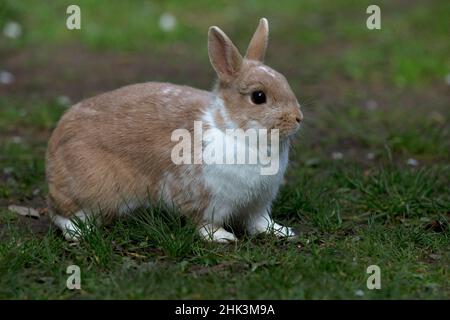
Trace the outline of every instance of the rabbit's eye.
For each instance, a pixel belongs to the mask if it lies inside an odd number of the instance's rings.
[[[254,91],[253,93],[252,91],[251,98],[252,102],[256,104],[264,104],[266,101],[266,96],[264,92],[262,91]]]

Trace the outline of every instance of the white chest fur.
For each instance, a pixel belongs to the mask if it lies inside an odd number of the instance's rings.
[[[259,162],[251,164],[241,164],[224,162],[224,164],[212,163],[208,157],[208,153],[204,154],[204,161],[202,179],[211,195],[210,203],[205,213],[207,219],[217,222],[222,222],[227,220],[231,215],[235,216],[244,215],[255,215],[260,214],[265,211],[270,211],[270,206],[276,195],[283,178],[288,162],[288,148],[287,143],[282,143],[283,146],[280,151],[277,158],[277,169],[272,174],[266,175],[261,174],[263,165]],[[223,148],[222,141],[230,140],[224,131],[214,127],[206,132],[204,138],[207,148],[214,149],[214,144],[221,144],[216,148]],[[238,146],[231,151],[239,149],[239,142],[233,141]],[[223,152],[229,154],[230,150]]]

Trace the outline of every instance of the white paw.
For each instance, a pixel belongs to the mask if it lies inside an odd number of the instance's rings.
[[[52,219],[53,223],[62,231],[63,235],[67,241],[79,241],[80,239],[81,233],[79,229],[73,221],[67,218],[57,215],[56,215],[52,217]]]
[[[79,227],[75,221],[65,217],[58,215],[51,215],[51,219],[54,224],[62,231],[63,235],[67,241],[78,242],[82,236],[82,232]],[[87,218],[85,214],[81,210],[73,215],[79,219],[82,224]],[[87,225],[87,230],[91,230],[91,226]]]
[[[251,235],[255,235],[261,233],[270,233],[275,235],[281,238],[290,238],[295,237],[295,233],[292,228],[286,227],[276,223],[271,219],[269,215],[265,214],[258,217],[254,220],[250,222],[248,226],[248,230]]]
[[[234,242],[238,240],[237,239],[234,234],[225,230],[224,228],[211,225],[205,225],[199,229],[200,236],[205,240],[208,241],[222,243]]]
[[[274,223],[270,231],[278,237],[283,238],[291,238],[296,236],[295,232],[291,229],[293,228],[283,226],[276,223]]]

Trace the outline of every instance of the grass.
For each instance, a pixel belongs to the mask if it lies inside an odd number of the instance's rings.
[[[450,27],[446,14],[450,9],[447,0],[437,0],[405,7],[399,2],[383,1],[379,4],[382,8],[382,31],[369,32],[365,27],[367,15],[365,11],[372,1],[340,0],[301,1],[291,0],[281,2],[269,1],[262,4],[255,1],[197,1],[189,2],[174,0],[168,2],[152,1],[141,1],[125,2],[116,0],[108,1],[107,8],[101,1],[77,0],[82,12],[82,31],[69,31],[64,27],[67,2],[60,0],[44,7],[37,0],[29,0],[21,2],[6,0],[0,6],[0,26],[10,20],[22,22],[24,35],[17,40],[0,42],[0,48],[8,49],[59,43],[80,43],[95,50],[136,51],[164,52],[174,50],[174,44],[180,46],[175,48],[184,52],[197,52],[190,59],[204,61],[207,57],[207,51],[198,49],[205,47],[205,31],[211,25],[220,25],[230,34],[243,51],[258,18],[265,15],[269,18],[273,27],[272,38],[284,44],[286,51],[296,53],[312,62],[323,45],[334,46],[337,50],[330,51],[333,56],[320,62],[319,70],[311,66],[314,71],[325,77],[333,70],[359,81],[385,81],[399,86],[429,84],[438,76],[443,82],[449,68],[447,31]],[[177,26],[171,33],[160,30],[158,23],[160,16],[167,11],[177,17]],[[268,51],[270,56],[284,55],[285,52]],[[415,37],[411,39],[412,29]]]
[[[272,239],[247,239],[234,246],[222,246],[206,244],[198,240],[192,230],[170,225],[171,232],[162,236],[160,232],[149,233],[160,225],[132,224],[121,221],[106,229],[95,230],[79,245],[73,248],[52,230],[41,236],[36,236],[28,230],[18,230],[13,220],[6,223],[7,240],[3,240],[0,247],[1,297],[25,299],[72,298],[157,298],[190,298],[194,299],[227,298],[260,299],[361,298],[357,290],[362,290],[365,298],[448,298],[448,235],[428,229],[428,221],[435,215],[427,215],[427,220],[401,219],[388,223],[375,216],[367,218],[367,225],[351,223],[352,228],[342,228],[340,221],[321,212],[313,221],[307,214],[302,220],[311,230],[303,233],[298,241],[285,243]],[[80,266],[82,273],[82,291],[65,290],[66,267],[74,264]],[[365,288],[366,268],[374,263],[382,269],[382,290],[370,291]],[[448,225],[447,218],[436,215],[443,225]]]
[[[24,34],[16,40],[0,36],[0,69],[10,70],[17,78],[11,86],[0,85],[0,122],[0,299],[129,299],[222,299],[446,299],[450,297],[449,264],[450,164],[449,101],[445,79],[449,72],[448,2],[438,0],[404,6],[398,1],[382,2],[382,31],[368,31],[365,27],[365,10],[370,1],[302,1],[264,2],[202,1],[134,2],[108,1],[108,5],[95,1],[78,1],[82,11],[82,31],[67,31],[64,26],[65,1],[45,5],[33,0],[21,2],[7,0],[0,3],[0,28],[8,21],[19,21]],[[49,226],[45,211],[40,219],[20,217],[6,209],[10,203],[45,209],[46,184],[44,160],[47,139],[66,107],[62,96],[67,96],[73,101],[132,82],[145,81],[157,78],[206,88],[212,79],[205,47],[206,27],[214,24],[222,26],[243,51],[259,16],[267,16],[271,23],[271,40],[267,63],[285,73],[304,109],[306,122],[293,148],[286,182],[274,204],[273,213],[276,220],[294,227],[300,233],[296,241],[285,241],[263,236],[244,238],[236,244],[224,245],[205,243],[199,239],[191,222],[161,207],[138,211],[129,219],[120,219],[110,226],[91,229],[78,246],[66,242],[58,231]],[[66,289],[67,267],[75,264],[81,268],[81,291]],[[368,290],[366,268],[377,264],[381,269],[381,290]],[[177,29],[167,34],[158,28],[158,19],[163,12],[171,12],[177,19]]]

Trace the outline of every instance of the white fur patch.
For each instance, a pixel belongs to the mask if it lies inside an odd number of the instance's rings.
[[[262,70],[272,77],[275,78],[276,78],[276,75],[274,71],[268,67],[263,65],[262,66],[258,66],[257,68]]]
[[[160,198],[163,202],[168,203],[169,203],[173,200],[172,187],[176,182],[171,172],[166,172],[163,179],[160,183]]]
[[[59,215],[51,215],[51,219],[54,224],[62,231],[65,238],[70,241],[77,241],[81,235],[80,230],[74,222],[70,219]],[[87,217],[85,213],[83,211],[79,211],[74,214],[75,217],[79,218],[82,222],[86,221]]]
[[[120,215],[126,215],[131,213],[138,208],[142,206],[147,206],[147,204],[142,202],[136,199],[133,199],[129,200],[125,200],[119,205],[117,209],[117,213]]]
[[[252,235],[255,235],[261,233],[272,233],[279,237],[293,237],[296,235],[291,228],[280,225],[274,222],[271,218],[268,213],[258,216],[252,218],[254,219],[249,219],[247,227],[248,232]]]
[[[170,87],[165,87],[160,91],[164,94],[170,94],[172,90]]]
[[[204,239],[208,241],[218,242],[222,243],[231,242],[237,241],[237,238],[231,233],[227,231],[223,228],[222,227],[218,227],[212,224],[208,224],[204,226],[202,226],[199,230],[200,236]]]
[[[220,224],[227,220],[232,214],[245,215],[258,215],[262,214],[266,211],[270,210],[270,206],[277,193],[287,166],[288,158],[288,147],[284,146],[280,152],[279,169],[275,175],[261,175],[261,165],[257,164],[204,164],[202,177],[205,184],[212,196],[211,201],[205,213],[205,220]],[[204,135],[204,140],[208,141],[213,144],[221,141],[225,141],[230,138],[221,129],[214,127],[215,123],[207,113],[203,119],[213,128]],[[220,99],[216,99],[214,104],[216,108],[223,104]],[[213,163],[211,162],[205,161],[205,163]],[[208,153],[203,155],[207,157]]]
[[[224,122],[226,128],[237,128],[236,124],[231,118],[226,107],[225,108],[224,102],[221,98],[217,97],[213,100],[212,104],[210,104],[205,112],[202,120],[212,127],[217,127],[216,122],[214,116],[217,112],[220,115]]]

